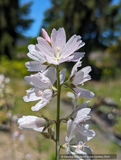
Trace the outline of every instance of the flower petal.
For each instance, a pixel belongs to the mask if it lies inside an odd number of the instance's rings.
[[[66,69],[65,68],[61,70],[60,73],[60,83],[61,85],[64,81],[66,76]]]
[[[75,75],[72,82],[74,85],[82,84],[87,81],[91,79],[91,75],[90,77],[89,72],[91,71],[91,67],[90,66],[86,66],[88,67],[85,67],[79,71],[75,73]],[[75,70],[77,71],[77,67]],[[79,63],[78,61],[77,64]]]
[[[80,67],[81,67],[82,63],[79,58],[78,61],[74,66],[73,66],[70,77],[74,76],[77,71],[77,68]]]
[[[84,136],[77,131],[75,127],[75,129],[76,131],[74,132],[76,132],[75,137],[71,140],[70,145],[77,145],[81,140],[83,143],[87,142],[87,138],[88,137]]]
[[[52,49],[48,42],[44,39],[42,37],[38,37],[37,40],[38,40],[38,44],[36,44],[37,48],[39,48],[45,57],[46,56],[53,57]]]
[[[65,46],[61,55],[62,55],[63,58],[65,58],[69,56],[77,50],[80,43],[78,40],[77,36],[75,35],[73,35],[68,41]]]
[[[81,93],[80,94],[80,95],[83,99],[84,98],[92,99],[95,95],[93,92],[79,87],[75,87],[77,88],[73,88],[74,92],[77,94]]]
[[[28,47],[29,51],[29,54],[28,52],[27,56],[36,61],[40,61],[38,62],[42,63],[46,62],[46,60],[43,55],[41,51],[40,50],[36,50],[36,49],[35,45],[30,44]]]
[[[76,126],[76,130],[81,134],[84,136],[89,137],[94,137],[96,135],[93,133],[96,133],[92,130],[90,130],[85,127],[85,125],[81,125],[77,124]]]
[[[46,100],[48,104],[52,97],[52,90],[51,89],[47,89],[45,90],[44,91],[42,95],[42,98]]]
[[[19,128],[22,129],[26,128],[30,129],[42,127],[46,125],[47,123],[47,121],[45,119],[34,116],[23,116],[23,117],[18,119]]]
[[[57,78],[56,75],[56,71],[55,67],[50,67],[44,72],[43,73],[44,75],[49,78],[52,84],[52,86],[55,82]]]
[[[52,95],[52,90],[48,89],[44,90],[44,91],[42,95],[42,100],[38,102],[35,106],[31,107],[32,111],[37,111],[44,107],[48,102],[49,104],[50,99],[51,101]]]
[[[85,45],[85,43],[81,41],[80,40],[80,45],[79,43],[78,49],[79,49]]]
[[[85,152],[89,155],[91,155],[93,151],[89,146],[84,145],[84,152]]]
[[[72,81],[72,83],[76,86],[79,84],[81,84],[82,80],[83,82],[84,72],[80,71],[79,73],[77,72],[74,77]],[[77,75],[77,73],[78,73],[78,74]]]
[[[83,108],[86,108],[88,104],[90,101],[87,101],[83,103],[76,108],[75,108],[73,112],[75,113],[76,112]]]
[[[37,131],[42,133],[44,128],[45,127],[40,127],[38,128],[33,128],[33,130]]]
[[[86,120],[87,117],[88,119],[87,115],[90,113],[91,109],[89,108],[82,108],[82,109],[78,111],[73,113],[72,118],[74,119],[74,123],[80,123]]]
[[[28,61],[30,62],[26,62],[25,65],[28,69],[28,71],[44,71],[47,67],[47,65],[42,65],[40,62],[36,61]]]
[[[35,88],[29,88],[31,89],[27,90],[27,95],[23,97],[24,101],[27,102],[39,100],[41,99],[41,97],[36,95],[35,90]]]
[[[69,141],[75,136],[76,130],[75,129],[75,125],[74,125],[72,120],[70,120],[72,119],[68,120],[67,125],[67,136]]]
[[[52,47],[54,50],[55,51],[56,51],[56,47],[60,47],[61,50],[63,50],[64,45],[65,47],[66,40],[66,36],[64,28],[59,28],[59,29],[57,32],[54,28],[52,31],[51,36],[51,41]]]
[[[25,80],[30,84],[33,86],[34,86],[41,89],[42,90],[46,89],[50,87],[51,87],[51,83],[48,77],[45,77],[42,73],[38,73],[33,75],[27,76],[26,75]]]
[[[81,60],[84,56],[85,52],[75,52],[73,53],[74,57],[73,55],[72,59],[69,60],[69,62],[72,61],[72,62],[76,62],[80,59]]]
[[[77,100],[80,95],[80,93],[78,94],[73,93],[75,97],[74,104],[74,110],[76,108],[77,104]]]
[[[87,141],[91,140],[96,134],[94,130],[90,130],[93,132],[93,136],[91,137],[87,137]],[[85,124],[85,127],[88,131],[89,129],[89,124]]]
[[[81,72],[82,70],[85,74],[86,75],[90,74],[88,73],[92,71],[91,67],[89,66],[87,66],[81,69]]]
[[[87,155],[87,153],[82,151],[82,150],[76,148],[75,151],[76,154],[85,155]],[[89,160],[89,159],[88,158],[88,160]]]
[[[83,160],[83,159],[76,155],[74,152],[70,151],[70,154],[77,160]]]
[[[33,111],[37,111],[44,107],[48,102],[45,100],[43,99],[36,104],[36,105],[31,107],[32,112]]]

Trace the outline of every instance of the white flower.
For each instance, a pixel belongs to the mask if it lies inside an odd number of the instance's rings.
[[[30,116],[23,116],[23,117],[18,119],[18,121],[19,127],[17,128],[24,129],[32,129],[39,132],[44,136],[47,138],[50,138],[52,135],[51,131],[50,133],[50,128],[46,128],[46,126],[48,123],[44,118],[40,118],[35,116],[28,115]],[[21,140],[21,141],[24,140],[24,137],[21,137],[21,139],[20,138],[19,136],[19,140]]]
[[[77,72],[77,68],[81,66],[80,58],[77,63],[76,63],[72,69],[70,79],[71,77],[72,83],[72,85],[73,83],[75,87],[73,87],[73,90],[76,95],[79,95],[76,97],[81,96],[83,98],[88,98],[90,99],[94,97],[95,95],[93,92],[77,86],[80,84],[83,85],[84,83],[85,82],[91,79],[91,75],[90,77],[89,72],[91,71],[91,67],[89,66],[85,67],[82,69],[78,71]]]
[[[89,114],[91,109],[90,108],[86,108],[89,101],[86,101],[86,102],[80,105],[76,108],[75,108],[73,112],[72,117],[67,123],[67,135],[66,139],[67,147],[67,153],[70,154],[71,154],[76,158],[80,160],[82,159],[75,154],[82,154],[86,155],[88,154],[92,154],[92,150],[87,146],[85,145],[86,141],[88,141],[94,137],[95,136],[95,132],[93,130],[89,130],[89,125],[84,123],[86,120],[90,119],[90,116],[87,115]]]
[[[72,120],[71,124],[72,126],[71,130],[72,134],[71,137],[73,137],[73,130],[76,130],[77,133],[77,131],[82,135],[88,137],[93,137],[95,136],[95,132],[93,130],[89,130],[89,125],[84,123],[86,120],[90,119],[90,116],[87,115],[90,113],[91,109],[89,108],[87,108],[87,103],[88,105],[89,101],[87,101],[83,103],[76,108],[74,110],[72,116]]]
[[[33,111],[37,111],[41,109],[43,107],[48,103],[49,103],[52,97],[52,85],[55,83],[56,79],[56,72],[54,67],[50,67],[49,69],[42,73],[38,73],[34,75],[26,76],[25,79],[28,83],[32,85],[33,87],[26,91],[27,93],[27,95],[23,97],[24,101],[26,102],[40,100],[36,105],[31,108]]]
[[[51,64],[58,65],[66,61],[77,61],[81,56],[81,59],[84,55],[84,53],[76,52],[78,53],[74,52],[83,46],[84,46],[84,43],[82,41],[80,36],[74,35],[69,39],[67,43],[66,42],[66,36],[64,28],[59,28],[59,29],[57,32],[56,29],[54,29],[52,31],[51,36],[50,38],[44,29],[44,34],[42,31],[44,38],[40,37],[37,38],[38,42],[38,44],[36,44],[36,48],[39,49],[40,53],[46,58],[47,62]]]
[[[90,77],[89,72],[91,71],[91,67],[89,66],[86,67],[82,69],[77,72],[77,68],[81,66],[81,63],[80,58],[77,63],[73,66],[70,77],[70,79],[73,85],[71,86],[74,92],[75,98],[77,99],[80,95],[83,99],[84,98],[92,99],[95,95],[93,92],[83,88],[77,86],[80,84],[83,85],[83,83],[91,79],[91,75]],[[63,82],[64,82],[66,74],[66,68],[63,73],[62,71],[61,73],[61,77],[63,77]]]
[[[87,134],[83,135],[79,133],[81,132],[78,132],[73,124],[73,121],[71,120],[70,119],[67,123],[67,135],[66,139],[67,149],[66,148],[67,154],[69,154],[73,155],[74,158],[80,160],[81,160],[83,159],[78,156],[79,154],[84,155],[92,154],[92,150],[89,146],[85,145],[86,141],[88,141],[94,137],[90,137],[90,134],[88,138]],[[85,130],[87,126],[86,125],[84,130],[84,128],[81,128],[82,132],[81,133],[85,132]]]
[[[73,142],[69,141],[68,137],[65,138],[67,146],[66,150],[68,155],[72,155],[75,159],[80,160],[84,160],[82,158],[89,160],[91,159],[86,157],[88,157],[88,155],[91,155],[93,151],[92,150],[89,146],[85,145],[86,144],[81,141],[78,142],[78,143],[74,141],[74,140],[73,138]],[[78,136],[80,136],[79,134]]]
[[[74,52],[77,50],[83,46],[84,46],[85,43],[83,43],[80,36],[74,35],[69,39],[67,43],[66,42],[66,36],[64,28],[59,28],[59,29],[57,32],[54,28],[52,31],[51,38],[50,38],[47,33],[43,28],[42,30],[42,34],[44,38],[40,37],[37,38],[38,42],[38,44],[34,45],[32,44],[28,46],[29,51],[28,56],[29,57],[35,61],[30,61],[25,63],[25,65],[28,69],[28,71],[42,71],[42,72],[46,69],[48,64],[52,64],[57,65],[66,61],[70,61],[77,62],[79,58],[83,58],[85,53],[83,52]]]
[[[18,119],[19,128],[22,129],[34,129],[44,127],[47,123],[47,121],[43,118],[39,118],[35,116],[23,116],[23,117]]]

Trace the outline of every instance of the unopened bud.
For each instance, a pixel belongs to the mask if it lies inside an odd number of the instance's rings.
[[[30,129],[42,127],[46,125],[47,123],[47,121],[43,118],[39,118],[35,116],[23,116],[22,118],[18,119],[19,128],[22,129],[26,128]]]
[[[45,30],[42,28],[42,34],[45,40],[51,44],[51,42],[50,38]]]

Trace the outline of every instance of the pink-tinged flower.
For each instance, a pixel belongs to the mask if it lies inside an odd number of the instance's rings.
[[[93,137],[84,136],[78,132],[73,128],[71,127],[73,127],[73,123],[72,120],[69,120],[67,123],[67,137],[65,138],[67,146],[66,150],[67,152],[67,154],[69,154],[73,155],[75,159],[77,159],[81,160],[78,156],[79,154],[84,155],[92,154],[93,151],[92,150],[89,146],[85,145],[86,142],[93,138]],[[87,127],[85,124],[85,128],[89,129],[88,128],[88,124]]]
[[[35,75],[26,76],[25,79],[29,84],[33,86],[33,88],[31,88],[25,92],[27,92],[27,95],[23,97],[24,101],[26,102],[40,100],[36,105],[31,108],[33,112],[34,111],[37,111],[41,109],[43,107],[48,103],[49,103],[52,97],[53,91],[52,92],[52,87],[56,80],[56,72],[55,67],[50,67],[50,68],[46,70],[46,71],[42,73],[44,74],[40,73],[34,74]]]
[[[87,141],[88,139],[88,137],[93,137],[95,136],[95,132],[93,130],[89,130],[89,125],[84,123],[86,120],[90,119],[90,116],[87,115],[89,114],[91,110],[90,108],[86,108],[86,106],[88,102],[87,103],[83,103],[80,107],[82,107],[82,109],[78,110],[77,111],[77,107],[74,111],[73,116],[72,114],[72,119],[68,121],[68,127],[67,134],[70,140],[71,139],[73,138],[75,134],[79,133],[80,134],[85,137]]]
[[[15,139],[19,136],[19,133],[20,135],[19,131],[17,131],[13,132],[13,136],[12,134],[14,140]]]
[[[72,155],[73,157],[74,158],[78,160],[84,160],[78,155],[85,156],[85,158],[83,159],[92,160],[89,158],[90,154],[91,156],[93,151],[89,146],[85,145],[86,144],[82,141],[79,141],[77,142],[74,137],[73,142],[68,139],[70,138],[66,137],[65,140],[66,140],[66,144],[67,146],[66,151],[68,155]],[[80,140],[80,135],[75,135],[76,139],[78,137]]]
[[[28,71],[44,71],[47,67],[47,65],[43,65],[44,62],[45,64],[46,60],[44,56],[35,46],[36,45],[32,45],[32,44],[28,46],[29,52],[27,55],[29,55],[27,56],[34,60],[35,61],[30,61],[25,63],[25,65],[28,69]]]
[[[78,156],[75,154],[82,154],[86,155],[88,154],[92,154],[92,150],[87,146],[84,144],[95,136],[95,132],[93,130],[89,130],[89,126],[90,125],[86,124],[83,123],[91,117],[87,115],[90,113],[90,109],[88,108],[86,108],[89,101],[86,101],[86,102],[80,105],[76,108],[74,110],[72,115],[72,119],[70,119],[67,123],[67,135],[66,139],[67,147],[67,153],[70,154],[71,154],[78,159]]]
[[[84,98],[88,98],[90,99],[94,97],[95,96],[93,92],[77,86],[80,84],[83,85],[84,83],[85,82],[91,79],[91,75],[90,77],[89,72],[91,71],[91,67],[89,66],[85,67],[78,71],[77,72],[77,68],[81,66],[80,58],[77,63],[76,63],[72,69],[70,79],[71,77],[72,83],[72,85],[73,83],[75,87],[73,87],[73,90],[76,95],[79,95],[76,97],[80,96]]]
[[[73,143],[70,141],[69,141],[68,137],[65,138],[67,146],[66,151],[68,155],[72,155],[73,157],[74,158],[78,160],[84,160],[82,159],[83,158],[88,160],[92,160],[88,157],[90,157],[90,154],[91,156],[93,151],[89,146],[85,145],[86,144],[82,142],[84,141],[80,141],[76,142],[78,141],[73,141]],[[82,157],[82,158],[80,156],[78,155],[84,156],[86,157]],[[78,136],[79,138],[79,135]]]
[[[90,119],[90,116],[87,115],[90,113],[91,109],[89,108],[84,108],[78,111],[78,112],[73,114],[72,117],[73,119],[74,117],[73,122],[73,128],[77,129],[75,130],[77,131],[82,135],[88,137],[94,137],[95,136],[95,132],[93,130],[89,130],[89,125],[84,123],[82,122],[84,122],[89,119]]]
[[[44,127],[47,123],[47,122],[44,118],[40,118],[35,116],[23,116],[23,117],[18,119],[19,128],[22,129],[34,129]]]
[[[84,55],[84,53],[77,52],[77,54],[75,51],[81,48],[85,44],[82,41],[80,36],[74,35],[66,42],[66,36],[64,28],[59,28],[59,29],[57,32],[56,29],[54,29],[52,31],[50,39],[49,37],[45,30],[42,30],[42,35],[43,33],[44,38],[40,37],[37,38],[38,42],[38,44],[36,44],[36,47],[46,59],[49,64],[59,65],[59,64],[64,62],[67,61],[78,61],[78,59],[83,57]]]
[[[23,117],[18,119],[18,121],[19,127],[17,128],[24,129],[32,129],[39,132],[44,136],[47,138],[53,137],[52,136],[53,134],[51,128],[46,128],[46,125],[48,125],[48,123],[44,118],[40,118],[35,116],[30,116],[31,115],[27,116],[23,116]]]

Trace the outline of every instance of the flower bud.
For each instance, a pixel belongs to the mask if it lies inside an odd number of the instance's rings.
[[[47,42],[51,43],[51,40],[46,31],[42,28],[42,34],[44,38]]]
[[[18,119],[19,128],[21,129],[28,128],[28,129],[39,128],[44,126],[48,123],[47,122],[44,118],[39,118],[35,116],[23,116],[23,117]]]

